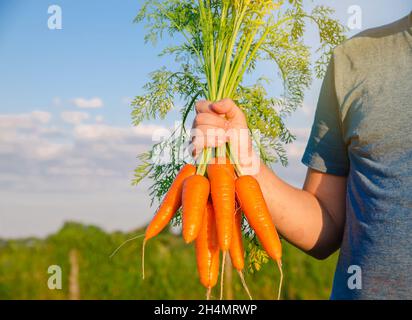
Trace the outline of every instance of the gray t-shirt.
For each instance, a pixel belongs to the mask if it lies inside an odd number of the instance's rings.
[[[347,176],[346,217],[345,229],[331,295],[331,299],[412,299],[412,87],[412,11],[409,16],[388,25],[363,32],[339,46],[335,50],[322,86],[314,122],[308,144],[302,162],[312,169],[335,175]]]

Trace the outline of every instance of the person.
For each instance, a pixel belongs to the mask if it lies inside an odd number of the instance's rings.
[[[325,259],[340,248],[339,257],[334,277],[331,299],[412,299],[412,93],[412,12],[408,16],[391,24],[362,32],[335,48],[322,86],[310,136],[302,161],[308,167],[303,189],[296,188],[281,179],[268,167],[262,163],[254,175],[260,185],[275,225],[283,238],[315,258]],[[197,132],[205,134],[211,129],[227,132],[231,129],[247,129],[247,122],[240,108],[229,98],[217,102],[199,101],[196,106],[197,113],[193,126]],[[193,138],[193,145],[196,153],[205,146],[196,133]],[[209,146],[219,145],[220,139],[209,139]],[[251,146],[250,137],[246,138],[238,143]]]

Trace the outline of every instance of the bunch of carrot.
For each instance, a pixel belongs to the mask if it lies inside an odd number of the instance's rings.
[[[197,264],[201,282],[207,289],[209,298],[211,289],[216,285],[218,279],[220,251],[223,251],[220,298],[223,294],[223,276],[226,256],[229,252],[233,266],[237,269],[246,290],[250,295],[243,278],[244,254],[242,231],[243,212],[250,226],[255,232],[261,244],[271,258],[275,260],[281,272],[281,243],[267,207],[258,182],[252,176],[242,175],[228,148],[217,148],[214,157],[210,148],[204,149],[198,167],[188,164],[184,166],[176,177],[157,213],[147,229],[143,245],[143,256],[146,242],[164,229],[178,209],[182,206],[183,238],[188,243],[195,241]],[[209,101],[218,101],[224,98],[233,98],[238,95],[238,89],[246,72],[252,70],[257,59],[267,52],[267,46],[276,35],[276,29],[289,18],[278,19],[277,11],[280,5],[277,1],[233,0],[212,1],[207,0],[195,1],[147,1],[139,18],[148,17],[154,21],[152,30],[158,31],[159,21],[171,31],[181,33],[185,42],[177,51],[175,47],[172,52],[189,52],[188,57],[194,58],[194,78],[185,66],[183,75],[192,82],[199,77],[199,94]],[[156,98],[154,105],[163,99]],[[151,3],[153,10],[147,13]],[[157,85],[155,90],[157,98]],[[280,293],[280,282],[278,297]]]
[[[147,241],[161,232],[168,224],[178,209],[182,206],[183,236],[186,243],[195,242],[195,248],[198,271],[201,283],[207,290],[207,299],[210,298],[211,289],[216,285],[218,280],[220,251],[222,251],[222,264],[220,298],[223,298],[223,277],[226,255],[229,251],[232,264],[238,272],[244,287],[251,300],[251,296],[243,277],[244,261],[245,254],[243,245],[242,228],[243,212],[250,226],[255,232],[262,246],[270,257],[276,262],[281,274],[278,295],[279,300],[283,274],[281,266],[282,249],[280,240],[261,191],[258,181],[252,176],[239,174],[240,171],[235,169],[228,157],[218,155],[212,159],[210,150],[205,149],[202,155],[203,161],[197,168],[193,165],[187,164],[180,170],[166,195],[155,216],[146,230],[142,253],[143,257],[142,261],[143,279],[144,277],[144,250]]]

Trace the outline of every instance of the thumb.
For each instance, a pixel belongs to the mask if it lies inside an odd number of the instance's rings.
[[[215,102],[211,104],[211,109],[215,112],[222,115],[225,115],[228,120],[243,119],[244,117],[243,113],[240,109],[234,102],[234,101],[228,98],[226,98],[219,101]]]

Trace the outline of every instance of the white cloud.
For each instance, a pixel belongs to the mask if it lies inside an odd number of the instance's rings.
[[[278,163],[274,168],[277,175],[289,183],[299,188],[302,187],[306,173],[307,167],[301,163],[301,159],[305,150],[307,142],[310,132],[310,127],[290,127],[290,132],[296,136],[296,140],[292,143],[285,146],[285,148],[288,158],[288,166],[284,167]]]
[[[98,123],[103,123],[104,121],[104,117],[102,115],[98,115],[95,117],[95,121]]]
[[[63,133],[63,129],[55,125],[51,125],[53,126],[39,126],[35,128],[35,129],[38,134],[45,135],[52,135],[57,136],[62,134]]]
[[[71,168],[69,167],[55,166],[51,166],[53,167],[49,167],[47,171],[49,174],[63,176],[90,176],[93,174],[93,170],[89,168],[81,167],[75,167]]]
[[[48,160],[55,159],[62,155],[69,147],[61,144],[51,143],[44,141],[38,145],[32,147],[30,155],[35,159],[40,160]]]
[[[17,127],[24,128],[32,128],[41,124],[47,124],[51,120],[52,116],[50,113],[42,111],[34,111],[29,113],[13,114],[0,114],[0,128],[13,128]]]
[[[29,128],[27,127],[32,127],[33,123],[33,119],[30,114],[19,114],[17,115],[0,115],[0,128],[11,128],[19,126],[20,127],[24,127]]]
[[[83,108],[99,108],[103,106],[103,100],[100,98],[96,97],[89,99],[79,97],[72,100],[72,102],[76,107]]]
[[[26,162],[26,160],[31,169],[36,169],[36,165],[41,165],[35,161],[46,161],[62,157],[64,154],[70,147],[69,145],[62,142],[56,142],[52,140],[56,132],[61,133],[55,128],[36,128],[38,127],[29,128],[24,125],[1,130],[0,131],[0,156],[0,172],[6,172],[10,169],[4,169],[20,165],[19,170],[23,168]]]
[[[152,144],[152,134],[160,130],[167,130],[161,126],[148,124],[136,127],[122,126],[111,126],[107,124],[81,124],[82,120],[87,118],[87,113],[77,112],[66,112],[61,114],[62,119],[75,125],[71,127],[58,127],[56,123],[50,121],[52,115],[39,111],[31,113],[21,114],[0,115],[0,190],[24,192],[54,192],[59,190],[63,192],[75,192],[91,190],[97,191],[105,188],[110,189],[115,182],[124,186],[125,190],[130,188],[130,182],[134,168],[137,164],[136,156],[149,148]],[[7,180],[4,173],[8,173]]]
[[[166,132],[168,132],[166,128],[161,126],[155,125],[140,125],[136,127],[117,127],[111,126],[104,124],[91,124],[87,125],[80,125],[75,127],[74,133],[75,137],[79,139],[94,140],[107,139],[114,140],[133,138],[139,137],[150,138],[154,135],[163,134]]]
[[[168,128],[162,126],[154,125],[145,125],[141,124],[137,126],[132,128],[132,130],[136,135],[150,137],[161,137],[172,133],[171,132]]]
[[[86,120],[89,118],[89,114],[85,112],[71,111],[66,111],[61,113],[61,118],[67,123],[75,125],[78,125],[85,120]]]
[[[50,113],[49,112],[39,111],[34,111],[30,114],[34,117],[35,120],[44,124],[48,123],[50,121],[52,117]]]
[[[291,127],[293,128],[290,128],[291,133],[295,135],[297,141],[306,141],[308,138],[309,137],[311,128],[307,127],[303,127],[295,128]]]
[[[297,110],[300,112],[301,112],[303,117],[309,120],[312,120],[314,116],[316,109],[315,105],[305,102],[304,103],[302,107]]]
[[[295,135],[296,139],[292,144],[289,144],[285,146],[289,160],[291,161],[295,161],[300,162],[300,160],[303,154],[306,147],[307,141],[310,134],[310,128],[305,127],[293,128],[294,127],[290,128],[291,133]]]
[[[126,136],[131,130],[127,128],[113,127],[108,125],[100,124],[91,124],[89,125],[80,125],[75,127],[74,132],[75,137],[79,139],[95,140],[100,139],[110,138],[111,139],[116,138],[121,138]]]

